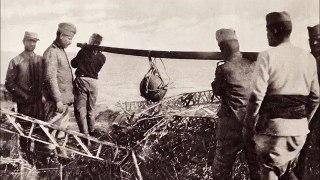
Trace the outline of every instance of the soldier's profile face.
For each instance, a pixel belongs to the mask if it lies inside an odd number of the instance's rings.
[[[24,39],[23,42],[24,46],[26,51],[34,51],[34,50],[36,46],[37,40],[31,39]]]
[[[267,28],[267,37],[269,46],[276,46],[277,45],[276,40],[274,34],[271,30]]]
[[[64,47],[62,48],[67,48],[72,42],[73,37],[63,34],[60,35],[61,45]]]

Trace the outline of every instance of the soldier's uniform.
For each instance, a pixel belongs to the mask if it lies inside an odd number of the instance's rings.
[[[83,47],[78,53],[76,57],[72,59],[71,64],[73,68],[77,68],[75,74],[76,74],[75,85],[74,112],[79,129],[81,133],[88,135],[92,135],[94,128],[94,112],[96,100],[98,92],[98,87],[97,82],[98,78],[98,74],[105,62],[106,58],[100,51],[94,50],[87,47]],[[91,37],[90,42],[94,41],[94,42],[98,41],[99,43],[102,41],[102,37],[95,33]]]
[[[320,174],[315,171],[320,169],[320,132],[320,110],[319,107],[314,116],[309,124],[310,133],[308,134],[305,146],[303,148],[301,151],[296,169],[294,169],[299,179],[319,179]],[[320,83],[320,24],[312,27],[308,27],[310,47],[311,47],[311,52],[316,59],[317,63],[318,77]]]
[[[41,93],[43,85],[43,58],[33,52],[28,52],[24,51],[10,61],[7,72],[6,78],[5,85],[7,89],[12,95],[14,100],[17,104],[17,112],[38,119],[43,120],[43,112],[42,95]],[[23,152],[29,152],[30,148],[31,140],[30,140],[21,136],[20,141],[20,147]],[[24,39],[39,40],[36,33],[30,32],[25,32]],[[31,128],[31,124],[26,121],[17,119],[23,129]]]
[[[67,54],[62,46],[56,39],[46,50],[43,55],[44,59],[45,75],[45,81],[44,96],[46,97],[46,101],[44,107],[45,121],[58,125],[62,127],[66,127],[69,120],[69,106],[73,103],[74,99],[73,94],[73,77],[71,67],[68,58]],[[76,32],[75,26],[69,23],[60,23],[59,26],[58,31],[73,37]],[[56,106],[57,102],[62,102],[65,107],[63,113],[58,113]],[[52,135],[60,135],[53,132]]]
[[[308,131],[308,122],[319,103],[319,84],[317,75],[316,62],[313,56],[308,52],[294,46],[290,42],[285,41],[275,47],[260,53],[257,60],[257,67],[253,86],[253,90],[250,96],[247,115],[245,121],[248,127],[253,127],[257,118],[255,139],[257,152],[261,170],[261,175],[262,179],[277,179],[283,175],[286,171],[290,172],[295,165],[299,153],[305,142]],[[267,26],[277,24],[283,25],[282,28],[287,28],[291,30],[291,21],[287,12],[273,12],[266,16],[267,22]]]
[[[225,63],[217,67],[214,82],[212,83],[214,95],[220,96],[221,100],[221,106],[218,113],[219,119],[216,131],[216,138],[217,140],[215,156],[213,164],[213,172],[214,178],[218,180],[231,179],[232,175],[232,167],[235,161],[237,153],[243,148],[249,164],[251,178],[256,179],[258,178],[257,169],[257,162],[255,162],[255,155],[252,137],[247,137],[244,139],[242,135],[242,127],[243,129],[242,121],[246,112],[246,106],[248,101],[248,97],[250,93],[251,81],[255,66],[255,61],[243,58],[241,52],[233,53],[227,60],[226,58]],[[236,40],[235,34],[233,30],[225,29],[217,31],[217,39],[219,43],[223,41],[232,40]]]

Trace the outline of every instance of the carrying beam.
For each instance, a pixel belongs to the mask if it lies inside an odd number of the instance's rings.
[[[223,58],[221,52],[212,52],[190,51],[168,51],[148,50],[136,49],[122,48],[112,47],[102,46],[90,45],[83,43],[77,43],[77,47],[81,47],[86,46],[86,47],[105,52],[117,54],[136,56],[149,57],[161,58],[178,59],[200,60],[222,60]],[[256,60],[258,53],[256,52],[242,52],[243,56],[244,57],[252,60]]]

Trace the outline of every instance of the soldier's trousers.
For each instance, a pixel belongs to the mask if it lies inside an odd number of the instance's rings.
[[[41,120],[43,120],[43,105],[41,101],[41,99],[38,100],[38,101],[31,103],[25,104],[17,103],[17,109],[18,113],[24,114],[24,115],[35,118]],[[19,140],[19,144],[22,152],[27,153],[29,153],[31,150],[31,142],[33,142],[29,139],[24,137],[20,137]],[[24,120],[18,119],[17,120],[23,129],[28,129],[31,127],[32,123],[29,122]]]
[[[213,176],[215,180],[232,180],[232,168],[234,163],[236,159],[237,154],[241,149],[245,153],[246,159],[248,163],[249,167],[250,178],[255,180],[259,180],[259,168],[256,156],[253,139],[253,134],[248,134],[247,138],[243,138],[242,133],[242,128],[243,128],[242,124],[238,122],[236,118],[226,116],[222,116],[219,120],[217,125],[216,134],[216,138],[217,138],[215,155],[213,165]]]
[[[70,117],[69,114],[69,105],[64,105],[64,112],[60,113],[56,111],[56,102],[47,100],[44,104],[44,121],[48,122],[61,127],[63,128],[67,128]],[[38,151],[43,152],[47,152],[52,150],[56,148],[55,147],[50,145],[46,145],[41,143],[35,143],[35,150]],[[50,135],[57,139],[60,139],[65,137],[65,133],[61,131],[49,129]],[[40,130],[39,134],[44,140],[49,141],[49,139],[45,133],[41,130]]]
[[[94,127],[94,117],[95,119],[94,113],[95,105],[98,92],[97,85],[97,80],[92,78],[86,77],[76,77],[75,82],[75,93],[74,112],[75,116],[80,132],[85,134],[88,135],[92,134]]]
[[[315,171],[320,169],[320,108],[318,108],[318,109],[314,116],[309,124],[310,133],[307,135],[307,139],[305,144],[299,155],[298,163],[294,171],[298,178],[303,180],[304,179],[308,180],[309,179],[320,179],[320,174]]]
[[[277,180],[287,172],[291,172],[295,166],[300,152],[306,140],[306,136],[273,136],[267,135],[257,134],[254,136],[254,140],[256,143],[256,149],[259,161],[261,173],[261,180]]]

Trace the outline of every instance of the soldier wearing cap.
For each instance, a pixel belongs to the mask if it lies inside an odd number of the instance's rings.
[[[76,33],[76,28],[73,24],[69,23],[61,23],[58,25],[58,29],[56,33],[56,38],[52,44],[47,48],[43,55],[44,59],[45,79],[45,84],[44,93],[46,100],[44,108],[44,115],[45,121],[58,125],[62,127],[66,128],[69,120],[69,106],[73,103],[74,99],[73,92],[73,77],[71,68],[65,48],[67,48],[71,43],[73,38]],[[58,139],[65,135],[61,132],[52,132],[52,135],[55,135]]]
[[[259,54],[252,88],[253,90],[250,96],[247,113],[245,120],[246,128],[255,130],[254,140],[256,144],[256,149],[260,166],[261,179],[277,179],[287,173],[287,179],[297,179],[291,169],[294,167],[300,151],[304,145],[308,131],[308,124],[315,112],[319,104],[319,84],[317,75],[316,62],[313,56],[308,52],[296,47],[290,43],[290,36],[292,29],[292,23],[288,12],[273,12],[266,15],[267,29],[267,36],[269,44],[272,48]]]
[[[319,174],[315,173],[314,169],[319,169],[320,163],[319,144],[320,146],[320,109],[318,109],[311,121],[310,120],[309,126],[310,132],[307,137],[306,143],[301,152],[299,156],[297,167],[295,169],[296,174],[299,179],[319,179]],[[308,27],[309,39],[309,43],[311,50],[312,55],[316,58],[317,63],[318,75],[318,79],[320,82],[320,24],[319,24],[312,27]]]
[[[249,166],[251,179],[259,179],[258,169],[258,164],[255,157],[254,146],[252,138],[253,134],[251,133],[246,133],[245,136],[242,136],[243,127],[242,122],[246,112],[246,106],[248,101],[248,97],[250,92],[251,81],[255,66],[255,61],[244,58],[239,50],[239,45],[234,29],[221,29],[216,32],[216,38],[222,54],[224,58],[225,63],[217,67],[215,75],[215,79],[212,84],[214,95],[221,97],[221,106],[218,113],[219,119],[217,126],[216,137],[217,140],[216,149],[213,165],[213,175],[215,180],[232,179],[232,167],[235,161],[237,153],[242,149],[243,149],[247,158]]]
[[[42,97],[41,93],[43,82],[43,58],[40,56],[34,53],[37,41],[39,41],[37,33],[31,32],[25,32],[23,40],[24,47],[24,51],[10,61],[7,72],[6,78],[5,85],[7,89],[12,95],[14,100],[17,104],[17,112],[38,119],[43,120],[43,110]],[[29,157],[30,147],[31,142],[28,138],[20,137],[20,147],[22,152],[27,154],[27,157]],[[31,124],[26,121],[21,120],[17,119],[23,129],[30,128]]]
[[[90,48],[86,46],[80,50],[75,58],[71,62],[72,67],[76,68],[75,75],[76,73],[75,84],[75,96],[74,111],[75,115],[79,128],[80,132],[88,135],[92,135],[94,128],[94,111],[98,90],[97,84],[98,74],[105,62],[106,58],[101,52]],[[89,40],[89,45],[100,45],[102,40],[102,36],[96,33],[93,33]]]

